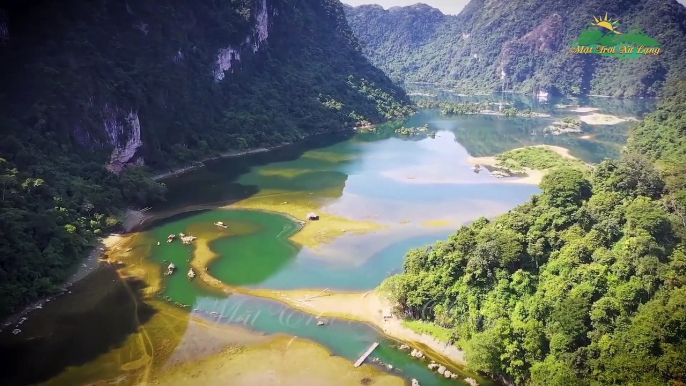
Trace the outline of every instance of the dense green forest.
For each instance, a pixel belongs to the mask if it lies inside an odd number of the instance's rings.
[[[4,0],[0,2],[0,174],[3,189],[0,204],[0,317],[12,313],[28,302],[55,291],[78,259],[91,247],[95,237],[119,226],[121,212],[129,205],[144,207],[163,199],[165,187],[150,180],[148,170],[161,170],[225,152],[292,142],[312,134],[339,130],[362,124],[380,122],[412,113],[406,94],[366,60],[345,19],[341,4],[336,0],[257,0],[137,2],[84,1]]]
[[[624,97],[658,95],[666,79],[686,73],[686,61],[682,54],[686,49],[686,8],[673,0],[616,0],[599,2],[595,0],[568,1],[558,0],[505,1],[497,0],[471,0],[458,16],[441,15],[438,10],[422,5],[384,10],[381,6],[366,5],[346,8],[346,16],[355,35],[363,42],[365,54],[394,80],[408,82],[428,82],[446,85],[464,93],[488,92],[504,90],[520,92],[535,92],[541,90],[559,94],[597,94]],[[619,19],[619,30],[624,32],[642,30],[662,43],[660,54],[627,60],[590,55],[570,55],[571,45],[597,16],[606,14],[614,20]]]
[[[386,279],[381,288],[399,304],[399,311],[411,320],[423,320],[438,331],[450,330],[450,339],[465,350],[469,367],[522,385],[559,386],[631,385],[657,386],[686,384],[686,177],[683,160],[686,155],[686,82],[676,82],[665,90],[666,97],[657,109],[633,130],[628,149],[620,160],[605,160],[590,171],[561,167],[546,175],[540,186],[542,192],[526,203],[491,221],[482,218],[460,229],[447,240],[408,253],[402,274]]]

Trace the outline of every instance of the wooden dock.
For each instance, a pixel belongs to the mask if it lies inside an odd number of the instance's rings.
[[[354,367],[359,367],[364,361],[375,349],[379,344],[377,341],[370,346],[354,364]]]

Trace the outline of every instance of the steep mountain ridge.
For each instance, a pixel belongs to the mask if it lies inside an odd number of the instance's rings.
[[[370,60],[395,79],[411,82],[429,82],[447,85],[464,92],[484,92],[501,91],[531,92],[542,90],[562,94],[598,94],[625,97],[658,95],[667,77],[685,73],[686,65],[681,54],[686,48],[686,8],[674,0],[641,0],[601,2],[594,0],[584,0],[572,2],[532,0],[528,1],[472,0],[459,15],[428,18],[416,7],[392,12],[362,6],[345,8],[350,26],[362,42],[368,43],[365,50]],[[619,19],[621,32],[639,28],[662,43],[660,54],[627,60],[597,55],[570,54],[571,44],[594,19],[606,13],[613,19]],[[414,17],[422,19],[428,30],[435,31],[431,39],[404,51],[393,50],[414,32],[410,29],[399,29],[403,20]],[[377,30],[394,30],[395,42],[391,45],[383,42],[379,45],[373,36]],[[374,27],[366,22],[373,17]],[[387,55],[395,59],[388,60]]]
[[[149,180],[135,165],[146,165],[158,170],[227,152],[281,144],[311,135],[399,117],[411,112],[406,94],[367,61],[347,24],[341,4],[336,0],[228,0],[115,2],[99,0],[53,2],[45,0],[0,0],[0,182],[2,186],[0,219],[0,316],[12,312],[28,301],[55,290],[71,266],[97,236],[118,225],[117,214],[128,205],[147,206],[163,197],[164,187]]]

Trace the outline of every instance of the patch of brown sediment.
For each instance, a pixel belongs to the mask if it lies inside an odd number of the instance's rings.
[[[301,157],[321,161],[328,162],[334,164],[351,161],[358,157],[352,154],[344,154],[334,153],[323,151],[306,151]]]
[[[341,293],[324,290],[240,290],[244,294],[278,301],[300,311],[313,315],[337,318],[367,323],[376,327],[391,338],[409,343],[421,349],[430,357],[438,362],[460,369],[465,365],[464,352],[455,347],[426,334],[419,334],[402,325],[402,321],[395,317],[386,320],[382,316],[390,314],[391,304],[380,296],[375,290],[363,293]]]
[[[249,346],[263,344],[273,338],[249,330],[243,327],[216,323],[191,314],[163,302],[153,301],[145,302],[156,311],[150,320],[140,325],[137,332],[128,336],[125,341],[108,352],[83,365],[68,367],[60,374],[43,384],[53,386],[80,384],[103,384],[136,385],[149,383],[156,375],[166,374],[166,369],[172,366],[195,361],[206,356],[229,351],[236,352]]]
[[[192,316],[181,340],[170,357],[162,364],[162,370],[179,364],[191,362],[217,354],[229,348],[234,351],[241,348],[258,344],[262,344],[273,339],[273,337],[257,332],[252,331],[246,328],[240,326],[216,323],[211,320],[201,318],[197,316]]]
[[[317,192],[317,196],[310,198],[311,195],[305,192],[271,192],[249,198],[228,206],[224,209],[243,209],[267,211],[287,215],[304,224],[303,228],[291,237],[292,241],[300,245],[315,248],[321,244],[328,243],[340,236],[350,234],[363,234],[374,230],[383,229],[383,225],[368,221],[357,221],[319,211],[324,204],[318,201],[322,196],[326,197],[327,192]],[[311,211],[316,213],[321,217],[316,221],[307,221],[307,216]]]
[[[115,244],[107,249],[108,261],[117,267],[119,274],[122,278],[133,277],[144,281],[147,285],[143,291],[144,298],[150,298],[159,292],[163,287],[163,280],[162,271],[159,265],[154,263],[147,259],[150,254],[150,250],[156,242],[140,232],[126,236],[121,236]]]
[[[618,117],[616,116],[597,113],[592,114],[584,115],[579,116],[579,119],[585,123],[591,125],[613,125],[629,121],[637,121],[637,119],[632,117]]]
[[[229,350],[196,362],[175,366],[161,374],[153,380],[154,384],[179,386],[188,385],[230,385],[235,386],[276,385],[309,386],[343,386],[372,384],[376,386],[401,386],[406,384],[402,378],[386,374],[375,368],[367,365],[356,368],[352,367],[349,361],[343,358],[332,356],[330,352],[318,344],[296,338],[278,337],[262,345],[240,350]]]

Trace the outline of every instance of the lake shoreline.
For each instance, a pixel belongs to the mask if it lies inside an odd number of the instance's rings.
[[[20,328],[19,321],[33,311],[42,309],[44,304],[60,296],[71,293],[69,289],[76,283],[87,277],[101,267],[106,263],[100,260],[100,256],[106,253],[118,244],[121,240],[123,236],[116,234],[112,234],[106,237],[99,238],[93,244],[92,250],[88,253],[87,257],[79,261],[80,266],[77,269],[65,282],[61,284],[59,292],[52,295],[46,296],[27,305],[17,312],[4,319],[0,325],[0,331],[8,327],[14,323],[16,328]]]
[[[169,178],[176,177],[191,171],[204,167],[204,162],[212,161],[227,158],[232,158],[273,151],[302,141],[314,136],[331,134],[351,131],[353,132],[358,130],[371,128],[376,126],[376,124],[369,124],[371,125],[357,126],[350,128],[344,128],[323,133],[317,133],[308,135],[295,142],[285,142],[277,145],[266,147],[260,147],[239,151],[230,151],[193,161],[188,165],[175,170],[172,169],[166,172],[159,172],[151,177],[153,181],[163,180]],[[399,118],[400,119],[408,119],[409,117]],[[381,122],[378,124],[382,124],[390,121]]]
[[[433,360],[450,368],[464,372],[466,364],[465,352],[450,343],[444,342],[428,334],[418,333],[402,325],[402,320],[394,316],[390,318],[383,318],[391,313],[392,305],[374,290],[365,292],[344,292],[306,289],[288,290],[246,290],[240,289],[240,294],[277,301],[299,311],[322,318],[334,318],[365,323],[375,328],[394,340],[405,343],[424,352]]]
[[[538,186],[548,171],[526,168],[523,169],[526,176],[520,177],[515,176],[499,178],[501,180],[505,183],[518,184],[526,184]],[[535,145],[512,149],[511,151],[535,147],[541,147],[552,151],[558,154],[564,158],[578,160],[578,158],[573,156],[567,148],[551,145]],[[479,157],[473,157],[469,156],[467,160],[468,163],[474,165],[481,165],[494,168],[499,167],[500,163],[495,156]]]

